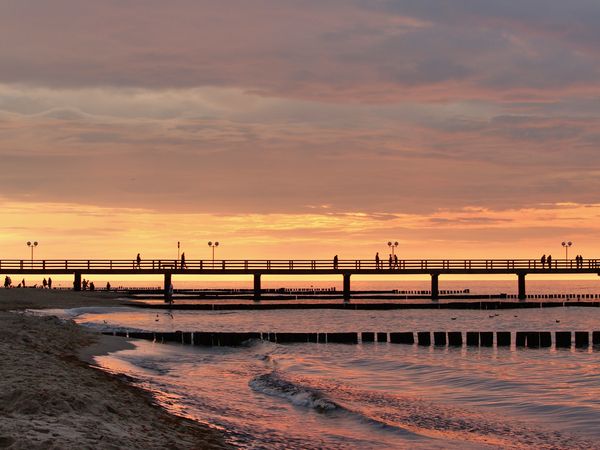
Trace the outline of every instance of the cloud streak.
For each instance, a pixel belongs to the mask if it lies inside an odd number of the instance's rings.
[[[600,102],[600,6],[593,0],[534,0],[494,2],[422,0],[227,1],[194,0],[101,2],[89,0],[24,1],[8,0],[0,4],[0,25],[6,45],[0,47],[0,193],[11,200],[34,205],[65,203],[87,208],[113,208],[118,217],[129,217],[128,208],[140,208],[158,216],[191,213],[217,217],[243,214],[246,227],[237,231],[252,240],[252,227],[268,227],[270,222],[248,220],[255,215],[287,224],[292,217],[328,224],[325,228],[278,229],[260,238],[261,242],[282,235],[350,233],[336,221],[356,222],[359,213],[371,219],[366,236],[418,230],[398,221],[400,216],[421,217],[419,240],[434,239],[426,230],[433,226],[444,240],[469,241],[474,235],[510,238],[514,223],[488,212],[541,210],[547,204],[597,205],[600,188]],[[555,214],[546,220],[547,233],[564,234],[566,218]],[[523,236],[541,235],[542,223],[530,223],[525,212],[514,215],[531,228]],[[483,208],[477,214],[463,214],[467,207]],[[463,211],[448,218],[439,211]],[[592,226],[580,222],[580,230],[593,230]]]

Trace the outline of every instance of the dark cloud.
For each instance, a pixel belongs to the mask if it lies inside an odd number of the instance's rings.
[[[442,86],[446,91],[435,91],[435,98],[456,98],[455,88],[470,96],[483,95],[492,96],[522,88],[534,93],[546,89],[548,97],[556,96],[554,89],[593,88],[600,73],[597,49],[600,42],[600,7],[596,1],[533,0],[497,2],[463,1],[353,1],[296,2],[291,0],[232,1],[228,2],[177,0],[170,2],[99,2],[68,0],[45,2],[11,0],[0,4],[0,24],[6,44],[0,51],[0,82],[37,84],[56,87],[93,86],[119,86],[161,88],[181,88],[207,86],[241,87],[268,95],[346,101],[355,100],[381,102],[416,96],[427,97],[426,91],[412,89]]]

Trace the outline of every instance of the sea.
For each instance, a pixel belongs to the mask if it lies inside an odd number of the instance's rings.
[[[96,364],[104,370],[129,376],[133,383],[151,392],[158,403],[171,412],[219,429],[233,446],[244,449],[481,449],[493,448],[572,449],[600,448],[600,352],[592,347],[582,349],[475,347],[444,347],[365,342],[356,345],[323,343],[280,344],[253,339],[238,347],[206,347],[132,339],[135,348],[96,357]],[[600,331],[600,308],[578,307],[490,310],[407,309],[382,311],[333,309],[192,311],[178,310],[150,310],[133,307],[99,307],[49,311],[96,330],[113,331],[355,332],[450,331]],[[527,290],[533,294],[600,294],[600,280],[530,281]],[[475,281],[447,281],[440,289],[456,290],[469,289],[471,294],[515,293],[515,280]],[[366,290],[417,290],[430,288],[426,281],[357,281],[352,288]],[[325,288],[335,285],[327,281],[286,283],[281,286]]]

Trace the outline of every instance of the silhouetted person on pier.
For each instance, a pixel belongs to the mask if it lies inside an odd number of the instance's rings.
[[[185,252],[184,251],[181,255],[181,269],[182,269],[186,268],[185,256]]]
[[[106,286],[106,290],[109,291],[111,290],[111,286],[110,282],[107,282]]]
[[[549,270],[550,269],[552,268],[552,256],[550,255],[549,254],[546,260],[548,265]]]
[[[376,265],[376,269],[379,269],[380,267],[380,259],[379,254],[377,251],[375,258]]]
[[[392,256],[390,253],[388,261],[388,265],[390,270],[392,269]]]
[[[399,264],[398,257],[397,255],[394,255],[394,268],[399,268]]]
[[[49,276],[48,281],[48,289],[52,289],[52,280]]]
[[[333,266],[334,270],[337,270],[338,268],[339,260],[338,255],[335,255],[333,259]]]
[[[138,269],[142,268],[141,267],[141,257],[140,253],[138,253],[136,259],[136,264]]]
[[[91,282],[90,283],[90,291],[95,291],[95,285],[93,281]]]
[[[82,281],[82,289],[83,291],[87,290],[88,285],[88,281],[84,279]]]
[[[27,287],[26,286],[25,279],[23,279],[21,283],[23,288]]]
[[[8,289],[11,285],[12,284],[11,281],[10,277],[6,276],[5,277],[4,284],[4,288]]]
[[[541,258],[541,262],[542,268],[545,268],[546,260],[546,255],[544,254]]]
[[[46,278],[44,278],[42,283],[43,287],[43,289],[46,289],[47,287],[47,282]]]

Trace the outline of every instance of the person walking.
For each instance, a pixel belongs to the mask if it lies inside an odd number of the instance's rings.
[[[546,256],[545,254],[541,257],[541,261],[540,259],[542,266],[542,268],[545,268],[546,260]]]
[[[136,258],[137,268],[140,269],[141,267],[141,257],[140,253],[138,253]]]
[[[334,270],[336,270],[338,269],[339,259],[337,254],[336,254],[333,259],[333,266]]]
[[[46,289],[47,287],[47,282],[46,278],[44,278],[42,283],[43,287],[43,289]]]
[[[48,281],[48,289],[52,289],[52,280],[49,276]]]
[[[394,256],[394,268],[397,269],[399,268],[399,264],[398,257],[395,253]]]
[[[25,280],[24,278],[21,283],[23,288],[25,288],[26,287]]]
[[[393,255],[389,254],[388,262],[389,270],[393,269],[392,268],[392,256]]]
[[[375,256],[376,269],[380,269],[380,259],[378,251]]]
[[[181,255],[181,269],[187,268],[186,264],[185,253],[184,251]]]
[[[551,269],[552,267],[552,256],[550,255],[549,254],[546,260],[547,264],[548,264],[548,268]]]

